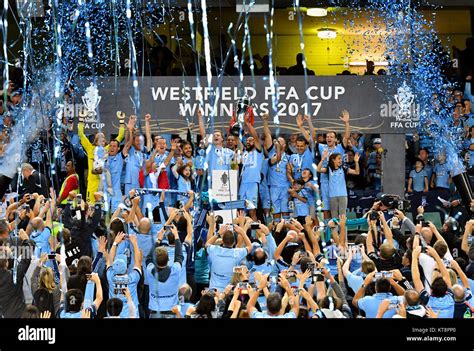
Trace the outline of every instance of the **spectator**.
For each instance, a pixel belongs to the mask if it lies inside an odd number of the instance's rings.
[[[296,57],[296,65],[289,67],[286,73],[288,75],[295,75],[293,76],[300,75],[315,75],[314,71],[306,69],[303,64],[304,57],[302,53],[298,53]]]

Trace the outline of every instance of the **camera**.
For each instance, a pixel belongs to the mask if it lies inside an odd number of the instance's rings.
[[[319,269],[314,268],[312,272],[313,272],[312,276],[313,278],[313,282],[319,282],[324,281],[324,276],[322,275],[322,271]],[[314,279],[315,278],[317,279]]]
[[[252,224],[251,222],[250,229],[254,230],[258,230],[260,227],[260,223],[256,222],[253,222]]]
[[[233,273],[242,273],[243,269],[243,266],[237,266],[233,267]]]
[[[371,211],[369,214],[369,219],[373,221],[373,220],[377,220],[379,219],[379,215],[377,211]]]
[[[296,275],[295,271],[287,271],[287,278],[293,277],[297,276]]]
[[[394,194],[382,194],[382,195],[378,197],[379,201],[390,210],[394,210],[397,209],[404,212],[409,210],[411,206],[411,205],[410,201],[403,199],[399,196]]]

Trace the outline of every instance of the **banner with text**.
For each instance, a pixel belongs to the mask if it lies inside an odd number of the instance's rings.
[[[354,131],[365,133],[409,133],[415,131],[419,122],[419,109],[410,88],[403,82],[397,82],[393,77],[363,76],[308,77],[307,86],[303,76],[280,76],[277,85],[271,86],[267,77],[245,77],[242,84],[237,77],[224,77],[220,83],[216,76],[212,81],[212,88],[208,88],[205,78],[201,78],[198,85],[195,77],[147,77],[139,78],[135,88],[132,80],[125,77],[96,79],[95,83],[84,81],[78,84],[76,104],[64,106],[66,116],[77,116],[81,109],[98,112],[86,118],[86,133],[94,133],[100,129],[109,135],[117,132],[118,124],[115,111],[122,111],[129,115],[136,112],[143,125],[143,117],[147,112],[152,115],[152,133],[186,133],[189,123],[194,123],[193,132],[198,132],[196,114],[201,105],[205,116],[213,115],[214,127],[227,129],[236,102],[245,94],[250,98],[258,115],[269,113],[273,122],[274,106],[278,114],[279,124],[279,133],[290,133],[298,131],[294,117],[299,113],[310,115],[316,128],[322,132],[333,130],[343,133],[344,125],[339,117],[343,108],[351,113],[351,125]],[[261,119],[257,116],[255,120],[257,130],[261,130]],[[136,91],[139,100],[132,101]]]

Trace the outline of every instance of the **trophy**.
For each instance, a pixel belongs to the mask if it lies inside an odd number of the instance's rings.
[[[99,92],[96,85],[92,83],[88,86],[90,87],[86,88],[86,92],[82,97],[82,99],[83,103],[87,110],[88,115],[91,116],[95,116],[96,114],[96,110],[101,100],[101,95],[100,97]]]
[[[236,102],[232,117],[230,124],[230,134],[238,137],[240,136],[241,128],[245,121],[245,114],[248,113],[249,115],[250,122],[253,126],[254,122],[254,113],[251,100],[246,94]]]

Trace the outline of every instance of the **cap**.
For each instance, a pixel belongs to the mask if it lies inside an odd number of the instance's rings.
[[[373,145],[378,144],[382,144],[382,142],[381,138],[376,138],[374,139],[373,140]]]
[[[116,256],[116,257],[113,264],[113,268],[116,274],[120,274],[118,275],[125,274],[127,271],[127,258],[124,254],[120,254]]]

